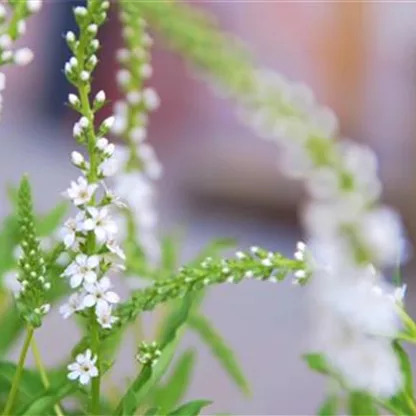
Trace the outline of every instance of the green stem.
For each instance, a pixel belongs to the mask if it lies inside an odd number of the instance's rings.
[[[34,328],[28,326],[26,336],[20,355],[16,371],[13,379],[11,388],[6,404],[3,414],[4,416],[11,415],[14,403],[17,395],[20,382],[23,373],[25,361],[34,331]]]
[[[50,385],[50,383],[44,366],[41,357],[39,349],[35,340],[35,336],[32,339],[32,350],[36,365],[37,368],[40,374],[42,382],[45,388],[45,389],[49,389]],[[64,416],[64,414],[62,410],[59,405],[60,404],[55,404],[54,407],[55,414],[58,416]]]
[[[93,415],[100,415],[100,392],[101,380],[100,357],[99,350],[100,344],[99,329],[100,331],[99,325],[96,320],[95,314],[92,312],[91,325],[91,348],[93,352],[97,357],[96,367],[98,368],[98,376],[92,379],[91,398],[91,402],[90,413]]]

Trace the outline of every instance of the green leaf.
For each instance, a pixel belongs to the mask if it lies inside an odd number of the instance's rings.
[[[151,408],[146,411],[145,416],[161,416],[164,414],[161,411],[160,407],[153,407],[155,408]]]
[[[318,415],[321,416],[333,416],[337,415],[338,405],[338,397],[334,395],[330,395],[323,403],[318,411]]]
[[[205,407],[213,403],[211,402],[213,401],[203,400],[196,400],[187,403],[168,413],[168,416],[195,416],[199,415],[201,410]]]
[[[404,381],[404,393],[408,395],[409,397],[413,398],[414,396],[413,382],[412,369],[411,362],[408,355],[404,349],[397,340],[393,342],[393,347],[399,360]]]
[[[45,215],[37,219],[37,228],[39,235],[44,236],[48,236],[53,233],[57,227],[61,224],[68,210],[68,204],[65,202],[61,202]]]
[[[348,404],[349,414],[352,416],[364,416],[362,415],[368,416],[379,415],[373,398],[369,395],[365,393],[361,392],[350,392],[348,399]]]
[[[231,378],[246,396],[250,396],[250,389],[249,384],[236,358],[234,353],[219,333],[205,317],[199,314],[192,314],[188,320],[189,327],[197,333],[205,344],[210,348],[213,354]]]
[[[149,393],[159,381],[166,372],[173,358],[177,344],[179,339],[178,335],[179,331],[183,326],[187,319],[192,305],[192,297],[189,295],[184,298],[181,309],[174,311],[168,319],[159,343],[162,353],[156,365],[152,367],[149,365],[144,365],[141,372],[131,385],[117,407],[116,414],[120,416],[123,415],[131,415]]]
[[[44,415],[45,414],[52,409],[54,405],[58,403],[64,398],[76,392],[79,388],[78,384],[74,382],[71,382],[65,378],[65,379],[57,388],[46,391],[30,402],[20,414],[22,416]]]
[[[323,355],[322,355],[318,353],[312,353],[308,354],[304,354],[302,357],[306,362],[310,369],[317,372],[326,375],[332,374],[326,360]]]
[[[33,371],[24,369],[22,376],[19,387],[19,395],[18,397],[19,403],[26,403],[36,397],[44,391],[44,388],[39,374]],[[7,392],[10,390],[13,379],[17,368],[15,364],[10,362],[0,362],[0,392]]]
[[[24,328],[24,324],[19,315],[16,308],[12,304],[7,310],[1,314],[0,319],[1,336],[0,337],[0,356],[4,356],[4,355],[9,349],[12,344],[17,341],[17,339],[23,330]]]
[[[191,381],[193,368],[194,368],[196,356],[195,351],[189,349],[183,353],[181,357],[178,360],[167,382],[162,386],[156,389],[154,393],[152,402],[160,407],[164,409],[169,409],[175,406],[182,399],[188,388]]]

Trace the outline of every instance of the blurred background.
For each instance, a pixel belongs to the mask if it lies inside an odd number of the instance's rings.
[[[245,2],[229,1],[190,1],[216,15],[224,29],[241,37],[250,47],[258,62],[282,72],[291,79],[306,82],[311,85],[320,101],[334,108],[340,118],[343,135],[371,145],[378,154],[386,201],[399,209],[404,217],[412,242],[416,236],[416,139],[416,4],[396,2],[297,2],[261,1]],[[150,137],[165,168],[165,176],[160,184],[161,233],[179,226],[186,230],[183,260],[188,259],[213,237],[235,237],[242,249],[255,244],[290,255],[301,234],[297,221],[297,212],[303,198],[302,186],[282,178],[277,167],[277,152],[273,144],[260,140],[237,121],[231,103],[214,97],[208,87],[196,79],[182,59],[166,50],[163,39],[156,37],[153,61],[155,75],[152,82],[161,96],[162,106],[152,117]],[[288,282],[274,286],[251,282],[240,285],[216,288],[209,293],[204,309],[235,350],[253,387],[253,398],[244,400],[206,350],[201,348],[201,357],[189,397],[214,399],[213,412],[228,412],[236,414],[313,414],[320,401],[325,387],[322,380],[308,371],[299,356],[308,349],[308,309],[305,290],[294,287]],[[43,10],[28,23],[28,33],[21,42],[34,50],[36,59],[28,68],[18,68],[8,75],[1,125],[0,186],[16,183],[24,172],[29,172],[34,184],[37,208],[42,211],[54,205],[69,182],[77,173],[68,160],[74,146],[72,131],[74,116],[64,104],[70,90],[61,69],[69,56],[62,34],[74,27],[71,13],[72,1],[47,1]],[[100,35],[104,48],[100,57],[102,62],[95,78],[97,90],[103,88],[111,99],[118,99],[114,77],[117,67],[113,52],[121,45],[117,20],[114,14]],[[62,356],[62,334],[69,352],[72,342],[59,317],[52,316],[43,330],[41,348],[47,349],[50,363],[56,363]],[[9,209],[4,191],[0,211],[0,216],[6,215]],[[410,286],[408,302],[411,311],[414,294]],[[185,344],[201,345],[190,335]],[[120,365],[121,374],[129,370],[127,362]]]

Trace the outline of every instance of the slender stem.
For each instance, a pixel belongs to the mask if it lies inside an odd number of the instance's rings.
[[[49,389],[50,385],[50,383],[44,366],[42,360],[39,349],[35,340],[35,336],[32,339],[32,346],[31,344],[33,355],[35,360],[36,366],[40,374],[41,379],[45,389]],[[57,405],[54,405],[54,410],[57,416],[64,416],[64,414],[59,404],[55,404]]]
[[[4,416],[11,415],[14,403],[16,399],[21,378],[23,373],[24,367],[25,362],[27,354],[31,341],[34,332],[34,328],[28,326],[26,336],[20,355],[15,374],[13,379],[11,388],[6,404],[3,414]]]
[[[96,320],[95,314],[92,312],[91,327],[91,339],[92,341],[91,348],[93,352],[97,356],[97,360],[96,365],[98,369],[98,376],[92,379],[91,398],[91,404],[90,411],[92,415],[100,415],[100,395],[101,379],[100,358],[99,349],[100,345],[99,330],[99,325]]]

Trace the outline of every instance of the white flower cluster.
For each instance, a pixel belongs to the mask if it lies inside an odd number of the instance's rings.
[[[117,319],[113,314],[113,308],[121,299],[112,289],[112,284],[108,276],[112,270],[124,268],[117,260],[125,261],[125,255],[116,242],[118,227],[111,215],[111,207],[121,205],[119,200],[106,186],[103,181],[116,173],[118,165],[115,156],[115,146],[105,137],[114,124],[114,117],[105,118],[96,131],[94,124],[95,114],[104,104],[106,99],[104,91],[98,92],[91,100],[88,96],[90,89],[90,76],[98,60],[96,54],[99,44],[96,38],[98,25],[104,23],[110,3],[106,2],[88,2],[88,8],[79,6],[74,9],[75,17],[80,28],[79,41],[73,32],[68,32],[65,38],[74,55],[65,66],[65,73],[68,79],[78,90],[78,95],[70,94],[68,98],[70,106],[80,113],[81,117],[74,127],[73,134],[76,141],[86,146],[88,150],[89,161],[79,152],[72,152],[71,157],[72,162],[81,172],[81,176],[71,183],[65,194],[78,210],[76,216],[67,220],[61,230],[61,237],[71,257],[71,261],[62,274],[74,290],[67,303],[61,306],[60,311],[64,318],[88,309],[92,310],[100,327],[104,329],[111,329]],[[70,378],[80,378],[80,382],[86,384],[94,374],[94,361],[88,351],[72,366],[74,373],[69,374]],[[90,369],[85,373],[77,371],[77,363],[81,365],[85,361]],[[93,354],[98,352],[92,346]]]
[[[154,89],[142,85],[152,74],[152,68],[150,62],[150,55],[148,49],[152,45],[152,40],[145,30],[145,21],[134,19],[123,11],[120,15],[124,25],[123,35],[126,48],[120,49],[117,53],[118,61],[122,67],[117,74],[117,80],[125,98],[114,105],[115,121],[112,131],[126,140],[128,145],[118,150],[117,155],[119,162],[125,169],[114,178],[114,186],[116,193],[128,203],[129,209],[133,215],[136,238],[148,260],[152,263],[157,263],[160,257],[160,247],[156,232],[158,217],[154,205],[155,193],[152,181],[159,179],[162,174],[162,168],[151,145],[145,142],[147,137],[148,113],[157,109],[161,103]],[[136,44],[140,42],[140,47]]]
[[[30,63],[33,59],[33,53],[31,49],[25,47],[14,50],[12,48],[15,41],[26,32],[26,21],[28,17],[40,11],[43,4],[43,0],[22,0],[21,4],[18,9],[13,11],[14,14],[8,18],[8,11],[5,4],[0,4],[0,66],[7,64],[15,64],[19,66],[24,66]],[[6,85],[6,77],[4,73],[0,71],[0,111],[1,113],[3,103],[2,94]]]
[[[106,187],[99,203],[95,203],[99,187],[99,183],[90,183],[85,176],[80,176],[77,181],[73,181],[65,194],[80,211],[74,218],[69,218],[62,227],[61,233],[62,239],[67,249],[71,251],[73,260],[63,273],[63,277],[68,279],[71,287],[76,290],[67,303],[60,308],[63,317],[67,318],[75,313],[94,306],[97,319],[102,328],[110,328],[116,319],[112,314],[112,307],[119,302],[119,296],[111,290],[112,284],[106,274],[112,269],[123,267],[115,262],[115,258],[125,259],[124,253],[116,242],[118,228],[110,213],[110,206],[119,202]],[[98,169],[99,174],[98,178],[102,179],[107,176],[103,167],[110,163],[113,159],[114,145],[110,144],[104,137],[97,140],[95,151],[100,163]],[[86,161],[80,153],[72,152],[72,162],[86,174],[90,168],[91,163]],[[92,234],[96,246],[94,255],[88,252],[88,240]]]
[[[318,105],[310,88],[300,84],[291,84],[278,74],[263,71],[256,76],[252,96],[245,98],[246,109],[240,114],[264,137],[275,141],[281,146],[283,169],[289,175],[304,179],[311,199],[303,212],[303,219],[310,242],[309,248],[311,261],[313,296],[319,347],[335,370],[339,372],[351,389],[364,390],[381,397],[390,397],[400,389],[402,381],[399,363],[390,344],[400,329],[400,320],[396,309],[402,301],[404,290],[390,287],[377,269],[397,265],[403,245],[402,226],[398,215],[391,207],[377,205],[376,201],[381,192],[381,185],[377,175],[377,158],[368,147],[349,141],[334,141],[338,128],[338,122],[333,112]],[[300,242],[295,258],[305,259],[305,245]],[[296,284],[306,277],[301,269],[295,274]]]

